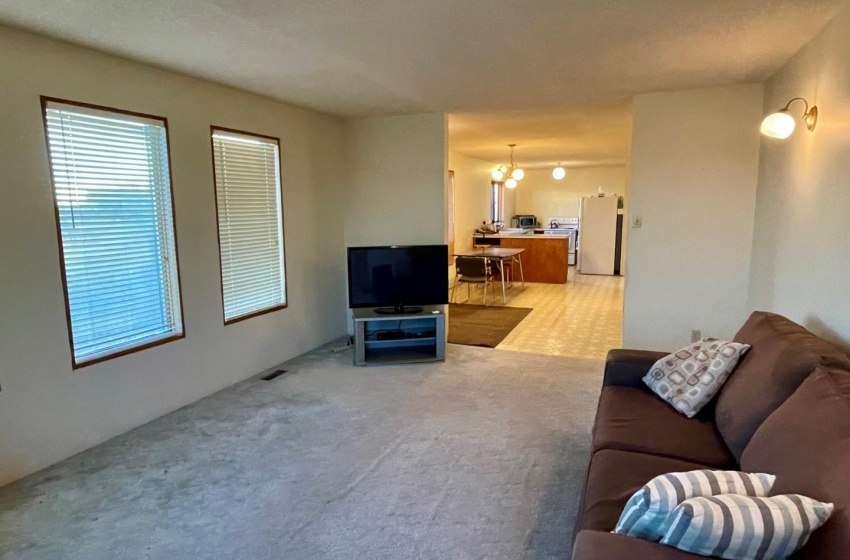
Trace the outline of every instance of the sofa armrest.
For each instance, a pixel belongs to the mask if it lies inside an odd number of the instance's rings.
[[[607,356],[603,385],[607,386],[612,385],[634,387],[644,387],[642,377],[648,372],[652,365],[660,359],[670,353],[662,352],[622,349],[610,350]]]
[[[632,537],[600,531],[584,530],[579,533],[574,544],[572,560],[705,560],[705,557],[681,551],[677,549],[657,543],[645,541]]]

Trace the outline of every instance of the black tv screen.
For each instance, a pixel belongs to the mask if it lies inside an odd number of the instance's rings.
[[[448,245],[420,245],[415,246],[359,247],[348,247],[348,279],[350,307],[412,306],[448,304]]]

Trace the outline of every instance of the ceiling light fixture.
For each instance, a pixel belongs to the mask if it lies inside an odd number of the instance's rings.
[[[809,131],[813,131],[816,125],[818,116],[818,109],[814,105],[809,108],[808,102],[803,98],[796,97],[790,100],[783,109],[769,115],[762,121],[761,128],[761,133],[769,137],[784,139],[788,138],[794,131],[796,127],[796,122],[793,116],[789,113],[789,108],[792,102],[799,100],[805,102],[805,107],[802,119]]]
[[[509,144],[510,150],[510,165],[506,165],[502,164],[492,171],[491,178],[496,182],[504,182],[505,187],[511,189],[516,188],[518,182],[524,178],[524,171],[514,163],[513,156],[513,152],[516,144]]]
[[[557,168],[556,166],[552,171],[552,175],[555,180],[563,180],[566,175],[566,170],[559,161]]]

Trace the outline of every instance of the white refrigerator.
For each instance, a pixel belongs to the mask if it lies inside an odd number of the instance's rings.
[[[583,274],[610,275],[615,275],[615,261],[617,230],[618,196],[608,196],[606,197],[585,197],[581,199],[578,255],[579,261],[579,272]]]

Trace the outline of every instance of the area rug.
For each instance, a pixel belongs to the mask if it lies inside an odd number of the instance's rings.
[[[498,306],[488,306],[461,304],[450,304],[449,308],[448,343],[494,348],[507,337],[510,332],[533,310],[529,308]]]

